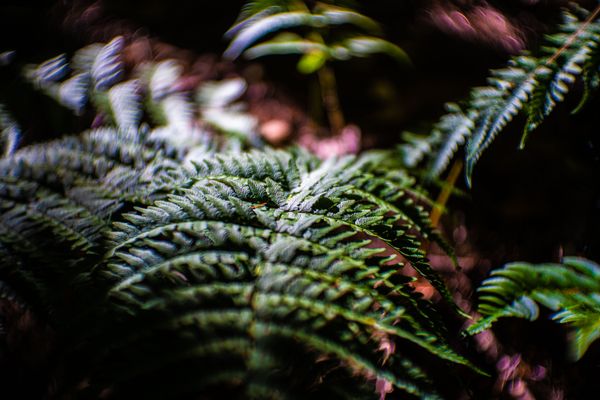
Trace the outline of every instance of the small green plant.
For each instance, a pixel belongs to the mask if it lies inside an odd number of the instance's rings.
[[[260,1],[249,1],[243,9],[237,21],[227,34],[232,40],[224,55],[232,60],[242,55],[251,58],[281,54],[293,54],[302,56],[296,66],[300,72],[306,74],[317,73],[322,91],[322,100],[326,109],[332,131],[339,132],[345,125],[337,94],[335,75],[328,64],[332,61],[343,61],[355,57],[363,57],[378,53],[384,53],[404,62],[409,58],[402,49],[390,42],[378,37],[381,33],[381,28],[375,21],[359,13],[353,9],[323,2],[307,2],[300,0],[264,0]]]
[[[570,353],[574,360],[580,359],[592,343],[600,337],[600,266],[588,260],[574,257],[565,257],[562,264],[547,264],[535,265],[519,262],[508,264],[504,268],[493,271],[489,277],[478,290],[480,304],[477,311],[484,317],[466,329],[467,333],[473,335],[489,328],[500,318],[512,317],[536,320],[539,315],[539,304],[554,311],[553,319],[572,328],[573,332],[570,341]]]

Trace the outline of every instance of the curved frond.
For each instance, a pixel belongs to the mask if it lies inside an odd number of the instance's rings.
[[[538,304],[555,311],[553,319],[570,327],[575,333],[570,340],[571,356],[576,360],[582,357],[587,349],[600,335],[600,266],[588,260],[574,257],[565,257],[562,264],[549,264],[533,265],[525,263],[511,263],[501,269],[493,271],[491,275],[478,290],[480,304],[478,310],[484,317],[468,328],[466,332],[472,335],[490,328],[499,318],[512,317],[534,320],[539,316]]]
[[[273,14],[265,16],[251,25],[244,28],[235,36],[230,45],[224,53],[225,57],[232,59],[239,57],[246,49],[260,39],[269,34],[284,29],[301,26],[313,26],[317,24],[319,20],[309,13],[300,11]]]
[[[198,110],[203,113],[205,122],[223,135],[225,140],[213,143],[212,147],[242,148],[250,144],[260,146],[261,142],[256,130],[257,121],[252,116],[229,104],[234,98],[215,99],[215,96],[239,96],[241,87],[245,90],[246,84],[242,80],[215,82],[212,87],[224,86],[219,93],[212,94],[211,104],[200,98],[198,104],[192,102],[191,95],[178,88],[183,68],[173,59],[143,65],[133,78],[126,80],[120,53],[123,49],[124,39],[119,37],[106,44],[94,44],[77,51],[71,61],[73,74],[68,77],[69,65],[64,56],[49,60],[36,67],[28,67],[27,76],[47,94],[79,115],[84,111],[90,100],[100,113],[98,120],[107,120],[121,130],[133,136],[146,135],[152,140],[165,141],[174,146],[188,149],[193,146],[206,147],[207,142],[211,141],[210,132],[201,128],[198,119]],[[150,130],[147,124],[141,124],[146,116],[154,126]],[[236,92],[227,94],[232,88]],[[219,105],[214,102],[226,102]],[[53,71],[60,69],[61,73]]]

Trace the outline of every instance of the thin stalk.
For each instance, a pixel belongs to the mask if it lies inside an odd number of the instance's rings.
[[[341,132],[345,125],[345,120],[341,108],[337,91],[337,85],[335,76],[333,70],[326,64],[318,70],[318,75],[321,92],[322,101],[328,118],[331,130],[334,135]]]
[[[569,38],[562,47],[555,52],[546,62],[545,65],[550,65],[555,62],[560,55],[571,46],[575,40],[593,21],[600,13],[600,5],[598,5],[585,20],[581,25]]]
[[[454,163],[448,176],[431,212],[430,218],[432,226],[436,227],[438,224],[446,204],[461,172],[463,167],[463,163],[461,159],[457,159]]]

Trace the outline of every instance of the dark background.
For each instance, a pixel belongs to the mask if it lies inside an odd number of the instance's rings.
[[[453,198],[448,207],[462,212],[476,251],[494,267],[516,260],[536,262],[558,261],[561,254],[585,256],[600,261],[600,139],[596,114],[600,103],[596,98],[578,115],[570,115],[582,92],[577,85],[567,99],[532,136],[524,152],[517,149],[523,122],[519,117],[497,138],[476,167],[469,199]],[[150,38],[174,46],[173,54],[185,48],[185,57],[221,54],[227,44],[222,35],[235,20],[243,1],[159,0],[51,1],[3,0],[0,4],[0,51],[16,50],[16,58],[12,65],[0,69],[0,98],[24,127],[26,144],[68,133],[75,133],[89,126],[89,116],[77,119],[19,79],[19,71],[24,63],[37,63],[63,52],[70,53],[89,43],[107,40],[118,34]],[[385,148],[399,143],[402,130],[425,131],[442,114],[444,102],[465,99],[471,87],[484,84],[489,69],[503,66],[511,53],[483,38],[468,39],[444,31],[426,18],[436,1],[412,1],[374,0],[361,3],[360,10],[383,24],[388,39],[401,45],[411,57],[412,65],[400,65],[382,56],[335,65],[341,102],[348,120],[362,127],[367,146]],[[584,398],[586,390],[598,391],[597,375],[600,367],[593,360],[598,354],[598,344],[574,367],[564,360],[564,331],[553,324],[542,322],[526,325],[498,324],[498,333],[507,345],[534,358],[547,357],[564,373],[555,377],[558,382],[568,382],[570,398]],[[492,2],[523,35],[528,47],[535,49],[542,35],[558,22],[563,1],[513,1]],[[307,104],[307,77],[296,73],[294,57],[275,57],[261,60],[268,83],[287,95],[300,110]],[[455,6],[468,11],[482,2],[455,0]],[[551,348],[549,355],[538,349],[540,341]],[[248,63],[241,61],[231,67],[241,72]],[[458,187],[467,190],[461,179]],[[582,5],[595,5],[592,0]]]

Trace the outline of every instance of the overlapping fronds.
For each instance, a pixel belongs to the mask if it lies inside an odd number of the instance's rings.
[[[461,105],[451,104],[446,115],[434,127],[430,137],[410,139],[402,151],[408,156],[408,161],[417,162],[424,157],[422,148],[434,149],[434,156],[430,158],[428,170],[431,177],[435,177],[442,173],[460,145],[465,142],[466,174],[467,183],[471,185],[471,176],[475,165],[484,151],[512,119],[520,112],[524,112],[527,118],[520,147],[523,147],[528,136],[550,113],[558,103],[562,101],[578,78],[582,76],[586,89],[583,101],[587,100],[590,91],[597,86],[598,75],[600,34],[600,22],[595,20],[597,12],[588,16],[579,9],[578,11],[588,18],[583,21],[569,12],[564,12],[564,21],[558,33],[546,36],[545,43],[537,54],[524,54],[512,58],[507,68],[492,71],[487,86],[473,89],[467,102]]]
[[[411,346],[452,362],[468,364],[448,347],[439,321],[407,285],[408,280],[398,273],[398,258],[407,260],[445,293],[442,285],[429,268],[419,247],[419,232],[429,229],[412,216],[419,214],[410,187],[397,186],[375,176],[365,177],[373,160],[348,158],[321,163],[305,154],[281,152],[253,152],[247,155],[206,159],[181,178],[182,193],[126,216],[109,235],[114,244],[106,259],[94,272],[111,282],[109,298],[130,314],[161,313],[160,325],[166,329],[189,331],[199,340],[213,340],[212,331],[217,330],[222,336],[217,343],[201,346],[205,357],[215,357],[230,340],[252,341],[237,349],[250,368],[245,378],[266,379],[284,393],[291,394],[305,387],[285,387],[291,376],[268,371],[285,371],[290,360],[278,353],[280,346],[301,346],[336,360],[337,366],[366,377],[376,376],[388,380],[397,388],[419,396],[433,396],[418,360],[404,355],[389,354],[387,363],[381,364],[377,353],[378,337],[382,335],[400,346]],[[203,386],[222,379],[232,385],[239,381],[239,374],[230,375],[227,370],[212,367],[196,385]],[[251,394],[260,389],[254,379],[247,383]],[[392,365],[411,366],[402,373]],[[371,240],[379,240],[379,246],[369,246]]]
[[[107,44],[92,44],[76,52],[70,63],[64,54],[37,65],[31,65],[26,68],[25,75],[32,83],[61,104],[80,115],[90,103],[107,125],[111,125],[134,136],[141,130],[144,134],[151,127],[148,136],[152,139],[159,139],[181,147],[188,147],[202,143],[207,144],[209,134],[202,127],[208,127],[221,133],[224,140],[220,147],[242,148],[247,145],[260,146],[260,141],[256,129],[256,121],[240,107],[230,105],[246,90],[242,79],[242,92],[216,107],[212,104],[207,105],[201,101],[195,102],[192,94],[179,89],[179,81],[182,77],[182,67],[174,60],[143,64],[137,67],[131,77],[126,73],[122,57],[125,41],[122,37],[117,37]],[[229,81],[211,83],[213,87],[227,86]],[[221,113],[212,118],[205,118],[199,124],[199,116],[216,114]],[[199,92],[198,97],[207,97]],[[244,130],[238,125],[244,125]]]
[[[575,359],[581,358],[589,347],[600,335],[600,266],[588,260],[574,257],[565,257],[562,264],[549,264],[533,265],[525,263],[512,263],[499,270],[494,271],[478,290],[480,304],[478,310],[484,317],[466,329],[468,334],[476,334],[491,327],[499,318],[514,317],[535,320],[539,315],[538,304],[555,311],[553,319],[570,327],[573,333],[570,339],[571,356]]]
[[[262,151],[206,156],[194,166],[180,167],[184,154],[113,129],[100,129],[72,138],[20,150],[2,162],[2,275],[3,281],[54,322],[68,325],[71,311],[96,321],[80,333],[102,352],[86,349],[99,374],[89,391],[114,383],[119,394],[138,392],[138,380],[158,374],[185,380],[185,392],[210,393],[219,385],[257,397],[286,396],[322,381],[321,391],[340,378],[364,391],[369,380],[384,379],[398,389],[424,398],[437,397],[419,354],[429,353],[443,361],[473,366],[447,345],[446,332],[432,306],[413,291],[409,279],[399,273],[402,263],[409,263],[449,299],[447,290],[428,264],[419,244],[432,233],[420,194],[406,176],[377,172],[378,155],[321,161],[301,151]],[[87,304],[71,300],[80,296],[77,285],[100,296]],[[293,385],[301,363],[309,363],[315,371]],[[160,345],[164,353],[149,352],[149,344]],[[161,385],[146,385],[150,394]],[[108,368],[117,362],[122,368]]]
[[[164,144],[144,143],[113,129],[96,129],[85,134],[81,137],[68,137],[45,145],[25,148],[8,157],[0,159],[0,232],[2,267],[8,269],[10,276],[18,280],[20,287],[27,292],[34,292],[38,295],[56,297],[65,294],[55,290],[37,292],[43,279],[64,280],[60,284],[68,285],[70,279],[82,273],[81,268],[75,268],[76,274],[70,275],[75,267],[85,259],[103,253],[101,244],[102,232],[109,228],[112,217],[128,204],[151,203],[155,197],[149,183],[179,167],[185,153]],[[38,305],[53,307],[54,300],[37,298]],[[158,187],[156,197],[160,197]],[[148,187],[147,191],[139,188]]]
[[[400,171],[378,171],[379,156],[375,154],[322,161],[300,150],[206,153],[194,163],[186,162],[187,152],[133,128],[138,117],[125,114],[118,118],[120,129],[105,128],[23,149],[0,161],[0,206],[1,296],[32,309],[61,335],[63,366],[86,383],[85,395],[93,397],[110,390],[117,397],[140,395],[157,398],[184,395],[281,398],[303,393],[348,398],[361,394],[372,396],[376,381],[386,381],[399,392],[421,398],[437,398],[431,367],[422,357],[476,368],[447,344],[447,332],[432,304],[422,299],[411,287],[411,279],[399,273],[403,264],[410,264],[451,302],[449,294],[420,249],[424,238],[437,239],[428,222],[425,196],[414,188],[414,181]],[[74,377],[69,386],[56,389],[65,393],[79,390],[80,382]]]
[[[312,73],[320,68],[329,60],[346,60],[352,57],[364,57],[377,53],[387,54],[401,61],[408,59],[404,51],[397,46],[377,36],[382,32],[379,25],[373,20],[352,9],[320,2],[310,6],[305,1],[250,1],[243,10],[236,24],[226,34],[232,41],[225,53],[226,57],[233,59],[243,55],[248,58],[255,58],[267,55],[284,54],[294,54],[302,56],[298,64],[299,72]],[[333,36],[331,31],[344,25],[351,26],[350,30]]]
[[[89,98],[107,115],[107,126],[47,143],[23,148],[0,159],[0,297],[26,307],[51,326],[58,336],[57,369],[68,372],[69,380],[55,382],[53,391],[65,396],[171,398],[195,396],[205,398],[283,398],[313,395],[330,398],[372,397],[382,381],[402,397],[439,398],[434,380],[437,366],[461,365],[478,370],[448,345],[449,334],[433,305],[412,288],[414,279],[402,274],[403,265],[410,265],[460,314],[442,280],[431,268],[422,249],[426,239],[448,247],[430,225],[427,210],[431,202],[403,170],[379,169],[383,156],[375,152],[323,161],[301,150],[246,150],[242,147],[216,146],[208,139],[203,142],[173,140],[165,129],[184,133],[197,117],[184,95],[173,89],[179,68],[170,61],[148,66],[133,80],[124,80],[120,67],[118,39],[107,45],[93,45],[74,55],[73,68],[86,76],[82,97]],[[209,85],[197,94],[202,116],[227,115],[228,107],[246,87],[242,81],[232,80]],[[69,77],[64,57],[58,57],[28,71],[43,89],[54,96]],[[143,127],[146,115],[156,122],[154,130]]]

